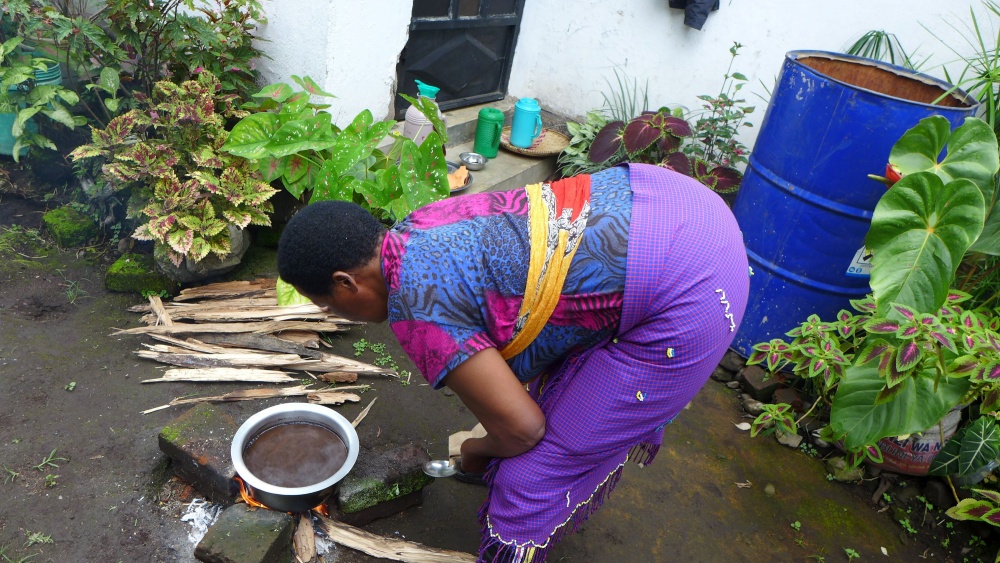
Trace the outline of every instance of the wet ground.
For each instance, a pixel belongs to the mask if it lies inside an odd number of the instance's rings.
[[[187,394],[225,392],[235,385],[176,383],[140,384],[159,373],[158,364],[136,358],[140,337],[110,337],[111,328],[137,326],[140,316],[125,311],[141,297],[106,293],[102,284],[106,259],[95,249],[83,252],[53,249],[45,256],[22,252],[0,264],[0,549],[5,563],[29,556],[31,562],[150,561],[192,561],[193,546],[187,538],[189,527],[178,518],[192,492],[173,480],[155,440],[160,429],[183,410],[177,407],[142,416],[139,412]],[[667,430],[665,444],[654,464],[645,468],[628,465],[621,483],[603,509],[553,551],[551,561],[602,562],[647,561],[848,561],[851,549],[865,561],[963,561],[962,547],[973,541],[968,534],[955,538],[946,551],[939,543],[948,538],[941,512],[912,512],[912,527],[939,525],[940,537],[932,540],[905,531],[891,510],[881,510],[870,501],[872,485],[860,486],[829,481],[821,462],[803,452],[782,446],[770,439],[753,439],[734,425],[745,420],[734,391],[710,381],[692,404]],[[380,399],[362,425],[375,428],[386,441],[420,443],[435,457],[447,455],[447,434],[473,426],[474,420],[455,397],[431,390],[415,378],[409,385],[379,379],[360,404],[336,407],[351,420],[374,395]],[[426,488],[424,505],[367,526],[374,533],[403,537],[433,546],[471,552],[478,546],[477,510],[485,490],[444,478]],[[412,369],[384,324],[357,328],[336,338],[337,353],[351,355],[356,341],[383,342],[403,369]],[[0,202],[0,236],[12,223],[36,228],[39,206],[7,197]],[[273,254],[255,248],[237,278],[273,275]],[[219,404],[239,422],[276,401]],[[342,548],[328,555],[327,561],[355,562],[372,560]]]

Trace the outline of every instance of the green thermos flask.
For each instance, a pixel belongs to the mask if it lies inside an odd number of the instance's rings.
[[[504,116],[503,112],[495,108],[484,108],[479,111],[474,146],[474,151],[488,158],[494,158],[497,156],[500,143],[501,133],[504,121]]]

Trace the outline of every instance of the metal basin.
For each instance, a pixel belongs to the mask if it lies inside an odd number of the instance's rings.
[[[287,512],[305,512],[322,503],[333,491],[336,484],[348,474],[356,462],[359,450],[359,440],[355,429],[347,419],[327,407],[303,403],[289,403],[268,408],[256,413],[240,426],[234,437],[231,447],[231,458],[237,474],[244,482],[252,497],[272,509]],[[276,486],[263,481],[248,470],[243,460],[243,453],[251,440],[263,432],[279,425],[304,422],[321,426],[337,434],[347,447],[347,458],[339,470],[322,481],[310,486],[293,488]]]

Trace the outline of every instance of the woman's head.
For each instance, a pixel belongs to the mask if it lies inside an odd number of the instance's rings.
[[[309,205],[294,215],[285,228],[279,241],[278,256],[278,268],[280,277],[318,304],[329,306],[338,313],[356,318],[362,316],[354,312],[357,305],[368,307],[373,304],[366,302],[371,292],[380,293],[384,290],[384,283],[381,279],[381,267],[375,259],[380,255],[379,245],[386,228],[367,211],[353,203],[338,201],[325,201]]]

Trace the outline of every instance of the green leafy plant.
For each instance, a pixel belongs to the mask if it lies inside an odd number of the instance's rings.
[[[6,40],[0,46],[0,112],[16,114],[10,133],[15,141],[12,151],[14,160],[19,161],[23,147],[36,147],[56,150],[56,144],[40,130],[39,123],[32,119],[38,115],[48,118],[42,125],[58,124],[70,129],[83,124],[86,120],[75,118],[69,110],[80,99],[75,92],[54,84],[36,85],[34,72],[47,70],[53,61],[24,54],[18,54],[17,49],[24,39],[17,37]]]
[[[849,548],[844,548],[845,553],[848,557],[848,561],[852,561],[852,560],[860,557],[860,555],[856,550]]]
[[[938,423],[950,409],[976,401],[983,416],[994,416],[1000,409],[1000,311],[983,308],[963,309],[969,294],[951,288],[964,255],[979,242],[986,211],[986,194],[999,167],[996,136],[982,120],[969,119],[953,132],[944,117],[932,117],[921,121],[895,144],[888,160],[902,172],[902,178],[889,189],[876,206],[865,245],[872,253],[871,298],[851,302],[858,314],[842,310],[836,321],[825,322],[813,315],[790,333],[792,342],[777,339],[756,345],[748,363],[764,364],[772,371],[791,366],[794,374],[810,382],[820,401],[829,406],[830,425],[823,431],[826,441],[841,441],[857,464],[866,459],[882,462],[878,440],[925,431]],[[962,437],[970,439],[962,471],[971,471],[990,461],[994,441],[988,421],[972,425]],[[946,146],[949,151],[940,163],[937,157]]]
[[[45,534],[41,532],[33,532],[25,530],[26,540],[22,547],[29,547],[41,544],[50,544],[54,543],[50,535]]]
[[[52,467],[57,468],[60,466],[54,462],[57,461],[68,461],[68,458],[58,457],[55,456],[57,450],[53,449],[42,461],[41,463],[32,467],[39,471],[44,471],[46,467]]]
[[[953,519],[987,523],[993,526],[1000,527],[1000,492],[984,489],[971,489],[977,497],[961,499],[957,505],[947,510],[946,514]],[[975,544],[977,539],[974,535],[970,540],[970,546]],[[1000,559],[999,551],[996,559]]]
[[[557,162],[561,176],[573,176],[579,174],[589,174],[600,171],[606,167],[605,163],[595,163],[589,157],[590,148],[597,134],[608,122],[608,119],[601,111],[592,111],[587,113],[583,123],[567,122],[567,128],[571,138],[569,146],[560,153]]]
[[[750,150],[738,140],[739,129],[753,127],[745,118],[756,109],[738,95],[747,82],[746,76],[731,69],[742,45],[735,41],[730,50],[730,63],[724,76],[722,87],[717,95],[699,95],[699,99],[705,102],[703,111],[696,117],[693,136],[696,142],[684,146],[685,153],[695,157],[696,168],[698,162],[703,162],[707,168],[717,167],[734,168],[739,164],[746,164]]]
[[[579,171],[594,172],[626,161],[655,164],[692,177],[720,194],[734,194],[742,181],[742,174],[736,166],[746,163],[749,151],[737,138],[740,128],[753,126],[745,119],[755,109],[737,95],[747,81],[745,76],[732,70],[733,61],[742,45],[735,43],[730,50],[732,57],[719,94],[698,96],[706,103],[702,112],[687,117],[682,109],[663,107],[656,111],[645,110],[630,119],[615,119],[605,124],[591,137],[591,129],[599,120],[588,115],[588,124],[574,124],[575,133],[569,149],[562,158],[567,164],[564,174]],[[623,90],[622,99],[629,99],[628,90]],[[579,163],[585,157],[587,165]]]
[[[172,262],[177,266],[187,257],[197,262],[212,253],[224,258],[230,251],[229,224],[241,229],[251,225],[269,225],[272,207],[268,200],[276,191],[265,182],[249,160],[220,151],[229,134],[225,128],[226,120],[247,115],[236,107],[237,95],[223,93],[219,80],[205,71],[196,78],[177,85],[166,81],[159,82],[144,111],[134,110],[113,119],[105,130],[93,129],[93,143],[76,148],[71,155],[74,159],[100,158],[104,160],[103,173],[116,192],[129,191],[129,216],[146,218],[131,236],[140,240],[153,240],[165,247]]]
[[[27,38],[39,50],[64,63],[70,71],[66,78],[72,89],[84,93],[83,111],[100,125],[105,125],[117,114],[139,107],[137,93],[151,96],[156,82],[167,78],[180,83],[206,70],[220,77],[223,89],[246,97],[256,89],[257,72],[252,62],[263,54],[253,45],[254,33],[259,25],[266,22],[260,2],[256,0],[110,0],[98,6],[91,3],[76,4],[54,0],[8,0],[4,5],[16,36]]]
[[[44,479],[44,486],[47,488],[52,488],[58,485],[58,478],[61,476],[57,475],[47,474]]]
[[[381,219],[394,222],[427,203],[445,198],[449,193],[443,146],[447,139],[444,126],[434,102],[426,98],[408,100],[424,113],[436,129],[418,146],[410,139],[394,133],[392,147],[385,153],[377,148],[392,128],[393,121],[374,121],[371,111],[364,110],[345,128],[341,129],[332,123],[330,114],[322,110],[329,106],[311,102],[312,95],[331,97],[310,78],[292,78],[303,89],[297,92],[288,84],[281,83],[269,85],[253,96],[263,101],[243,106],[256,110],[234,126],[229,139],[222,149],[232,154],[257,161],[265,181],[281,181],[286,190],[297,198],[307,198],[311,202],[326,200],[353,201],[365,206]]]
[[[914,70],[919,70],[927,60],[919,61],[915,60],[914,55],[907,52],[895,34],[882,30],[870,30],[861,35],[857,40],[848,47],[845,52],[849,54],[887,62]]]

